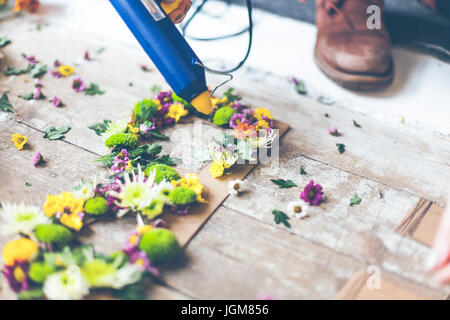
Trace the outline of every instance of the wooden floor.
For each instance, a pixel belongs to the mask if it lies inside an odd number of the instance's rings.
[[[286,80],[266,75],[257,79],[246,69],[237,74],[232,84],[248,103],[269,108],[276,119],[290,123],[291,129],[281,141],[279,170],[274,172],[262,165],[255,168],[247,178],[251,191],[240,197],[229,197],[218,209],[186,248],[179,260],[164,270],[161,282],[148,285],[149,297],[156,299],[198,298],[203,299],[255,299],[262,294],[268,294],[280,299],[333,299],[341,288],[359,271],[369,265],[379,266],[384,275],[408,291],[429,298],[444,298],[450,289],[437,286],[422,265],[430,249],[425,245],[396,233],[395,228],[419,199],[424,198],[444,207],[450,178],[450,138],[399,125],[387,124],[360,114],[352,114],[344,109],[319,103],[299,95],[283,84]],[[46,194],[69,190],[82,178],[107,176],[107,171],[91,160],[107,152],[101,140],[86,127],[106,119],[117,120],[128,116],[133,105],[140,99],[151,95],[150,88],[155,84],[164,85],[157,72],[142,72],[137,65],[147,60],[141,51],[111,43],[101,43],[48,26],[39,31],[31,24],[19,19],[0,22],[1,35],[6,33],[14,43],[3,50],[5,56],[2,67],[25,65],[20,53],[33,54],[50,66],[55,59],[71,65],[88,49],[92,52],[101,47],[107,47],[101,55],[93,55],[94,61],[76,66],[77,72],[85,81],[98,83],[107,94],[93,97],[73,93],[68,79],[52,79],[48,74],[42,81],[47,98],[57,95],[63,98],[66,107],[57,109],[46,101],[25,101],[17,96],[33,92],[33,82],[24,82],[24,76],[10,77],[0,76],[0,93],[9,91],[10,99],[19,115],[0,123],[0,202],[23,202],[42,206]],[[284,210],[287,202],[299,199],[300,187],[280,190],[269,181],[273,178],[291,179],[301,187],[313,180],[324,187],[327,202],[311,210],[311,217],[304,220],[291,219],[292,229],[273,224],[272,209]],[[83,236],[98,247],[111,249],[120,244],[134,223],[133,217],[118,221],[97,224],[93,232]],[[51,141],[42,138],[45,128],[51,125],[58,127],[67,125],[73,128],[63,141]],[[21,133],[29,137],[30,147],[18,153],[11,142],[12,133]],[[49,163],[43,168],[33,168],[31,159],[35,150],[40,150]],[[349,202],[356,192],[362,199],[361,205],[350,207]],[[337,137],[329,136],[328,129],[335,125],[343,135]],[[347,152],[339,154],[335,143],[345,143]],[[12,294],[3,286],[0,297],[11,298]],[[304,168],[308,175],[299,175],[300,167]],[[353,125],[353,119],[362,125],[360,129]],[[8,240],[0,237],[0,245]],[[219,80],[211,77],[211,84]]]

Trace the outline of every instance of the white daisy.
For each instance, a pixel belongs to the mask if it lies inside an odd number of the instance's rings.
[[[119,211],[118,216],[122,216],[130,211],[139,211],[149,207],[154,199],[159,199],[162,188],[166,186],[166,184],[155,184],[154,180],[156,172],[152,171],[146,180],[140,166],[138,166],[138,174],[136,175],[133,170],[131,173],[125,173],[124,176],[125,183],[119,181],[120,188],[121,192],[109,191],[110,195],[116,198],[115,204],[123,209]]]
[[[44,281],[43,291],[46,297],[51,300],[78,300],[82,298],[89,293],[89,285],[86,279],[82,275],[79,267],[75,265],[71,265],[65,270],[48,276],[45,282]]]
[[[230,181],[228,182],[228,186],[229,194],[232,195],[237,195],[243,192],[247,191],[247,182],[246,182],[242,180],[233,180],[235,181]]]
[[[40,209],[39,207],[27,206],[23,203],[17,204],[12,204],[6,203],[2,204],[2,208],[0,210],[0,218],[4,223],[0,224],[0,234],[12,234],[19,233],[30,234],[39,224],[48,223],[49,220]]]
[[[307,205],[300,201],[296,201],[292,202],[289,202],[287,205],[287,213],[297,218],[301,219],[305,218],[309,216],[308,209],[309,209]]]
[[[96,178],[93,178],[95,179],[91,182],[86,181],[82,181],[82,183],[74,188],[72,194],[73,192],[74,197],[77,198],[87,200],[94,197],[95,196]]]
[[[123,133],[127,130],[128,125],[128,121],[126,119],[122,119],[117,121],[109,123],[107,128],[106,131],[101,135],[105,142],[107,139],[113,135]]]

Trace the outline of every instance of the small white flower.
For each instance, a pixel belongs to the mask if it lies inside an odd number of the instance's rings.
[[[78,266],[74,265],[71,265],[64,271],[59,272],[48,276],[45,282],[43,287],[43,291],[46,297],[51,300],[78,300],[82,298],[89,293],[89,285],[87,281],[83,276]]]
[[[87,200],[94,197],[95,193],[96,179],[94,179],[93,182],[82,181],[82,184],[81,184],[77,186],[73,189],[73,194],[75,198],[77,198]]]
[[[123,133],[127,130],[128,125],[128,121],[125,119],[120,119],[122,120],[117,120],[119,121],[109,123],[108,127],[104,133],[102,134],[102,138],[103,138],[105,142],[107,139],[113,135]]]
[[[0,218],[4,223],[0,223],[0,234],[4,234],[6,235],[18,233],[30,234],[39,224],[48,223],[49,220],[40,209],[40,208],[32,206],[26,206],[23,202],[19,204],[14,204],[4,203],[0,212]]]
[[[247,191],[247,182],[246,182],[242,180],[235,180],[233,181],[229,181],[228,184],[229,194],[232,195],[237,195],[243,192]]]
[[[287,206],[287,210],[288,214],[300,219],[301,219],[305,218],[309,216],[308,210],[308,206],[302,202],[300,201],[295,201],[293,202],[289,202]]]
[[[110,286],[115,289],[120,289],[128,285],[133,284],[137,282],[141,279],[143,272],[142,267],[136,264],[127,264],[120,268],[119,268],[115,274],[114,279],[111,283]]]

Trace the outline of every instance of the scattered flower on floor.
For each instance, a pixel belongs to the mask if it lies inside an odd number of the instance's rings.
[[[72,85],[72,89],[76,92],[81,92],[85,90],[85,84],[81,77],[78,77],[74,79]]]
[[[25,145],[27,144],[28,138],[25,136],[21,134],[13,134],[12,137],[12,141],[17,149],[20,150],[22,150]]]
[[[232,195],[237,195],[247,191],[247,182],[246,182],[242,180],[236,180],[232,181],[229,181],[228,184],[229,194]]]
[[[73,67],[69,65],[61,65],[58,70],[62,77],[68,77],[72,75],[75,71],[74,67]]]
[[[294,202],[289,202],[287,206],[287,213],[297,218],[302,219],[308,217],[309,215],[308,211],[309,209],[307,205],[300,201],[292,201]]]
[[[85,50],[83,57],[84,60],[89,61],[91,60],[89,51],[87,50]]]
[[[322,186],[319,184],[314,184],[314,180],[311,180],[301,193],[300,198],[310,205],[319,205],[323,200],[323,195]]]
[[[334,126],[333,127],[329,129],[329,134],[336,137],[339,135],[338,129]]]
[[[61,107],[63,105],[62,101],[59,97],[55,96],[54,96],[51,101],[53,106],[57,107]]]
[[[33,156],[33,165],[36,167],[44,162],[44,159],[40,151],[36,151],[36,152]]]

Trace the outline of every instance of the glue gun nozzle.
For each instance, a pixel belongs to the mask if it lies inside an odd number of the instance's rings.
[[[207,115],[209,114],[213,111],[213,107],[211,99],[208,92],[206,91],[197,96],[193,101],[192,99],[191,104],[199,111]]]

